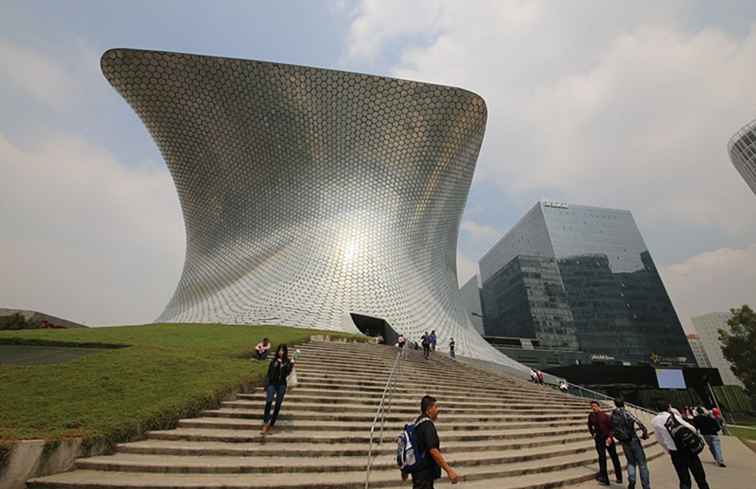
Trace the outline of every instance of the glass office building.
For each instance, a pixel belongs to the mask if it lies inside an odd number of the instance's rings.
[[[544,347],[579,350],[588,353],[594,361],[610,362],[694,365],[695,361],[686,337],[649,252],[630,211],[571,205],[563,203],[541,202],[534,207],[479,261],[486,335],[510,337],[515,336],[536,338]]]
[[[719,370],[722,381],[725,385],[738,385],[743,387],[742,381],[734,375],[731,369],[731,364],[724,356],[720,340],[719,329],[729,330],[730,326],[726,323],[731,318],[731,314],[726,312],[714,312],[690,318],[697,331],[699,340],[710,366]]]

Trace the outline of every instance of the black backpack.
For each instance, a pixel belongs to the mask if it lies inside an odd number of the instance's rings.
[[[627,416],[623,412],[616,408],[612,413],[611,417],[612,429],[612,436],[617,440],[623,443],[630,442],[635,434],[634,425],[634,421]]]
[[[681,423],[674,414],[671,413],[664,425],[671,435],[678,450],[682,450],[687,451],[693,454],[698,454],[705,448],[704,440],[693,430]]]

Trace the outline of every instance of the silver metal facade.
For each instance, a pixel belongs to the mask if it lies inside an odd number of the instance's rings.
[[[140,117],[157,144],[175,181],[185,221],[187,246],[183,273],[174,295],[158,320],[165,322],[217,322],[241,324],[278,324],[356,332],[350,313],[384,318],[396,330],[416,339],[426,330],[436,329],[441,350],[454,337],[458,354],[519,366],[489,346],[474,330],[457,289],[456,250],[459,225],[485,129],[487,109],[482,98],[463,89],[360,74],[263,62],[162,52],[121,49],[107,51],[100,60],[104,75]]]
[[[728,144],[728,151],[733,164],[752,191],[756,194],[756,120],[749,123],[739,130],[730,140]]]

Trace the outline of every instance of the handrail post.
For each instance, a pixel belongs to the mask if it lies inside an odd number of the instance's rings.
[[[383,437],[386,413],[386,401],[388,396],[388,409],[390,413],[391,401],[395,388],[395,380],[398,375],[401,355],[403,350],[401,348],[396,356],[385,385],[377,411],[370,429],[369,439],[368,458],[366,469],[365,489],[369,489],[369,480],[372,467],[372,463],[373,459],[372,454],[374,439],[375,429],[379,419],[381,420],[379,446],[383,441]]]

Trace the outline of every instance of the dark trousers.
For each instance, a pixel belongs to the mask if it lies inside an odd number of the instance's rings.
[[[413,478],[413,489],[434,489],[434,480],[432,479],[424,479],[418,480]]]
[[[266,402],[264,412],[264,423],[268,424],[269,423],[271,427],[274,426],[280,410],[286,391],[286,384],[281,384],[279,385],[268,385],[266,395]],[[273,410],[272,417],[270,412],[274,396],[275,394],[275,406]]]
[[[678,450],[669,452],[675,469],[680,482],[680,489],[691,489],[692,486],[690,474],[692,474],[697,484],[699,489],[710,489],[706,479],[705,472],[698,455],[685,450],[682,451]]]
[[[615,444],[611,444],[610,446],[606,447],[606,436],[599,434],[597,434],[595,438],[595,447],[598,454],[599,470],[600,478],[608,481],[607,461],[606,452],[608,451],[613,464],[616,480],[622,480],[622,469],[619,458],[617,453]]]
[[[430,345],[423,345],[423,348],[424,356],[427,360],[428,359],[430,355]]]

